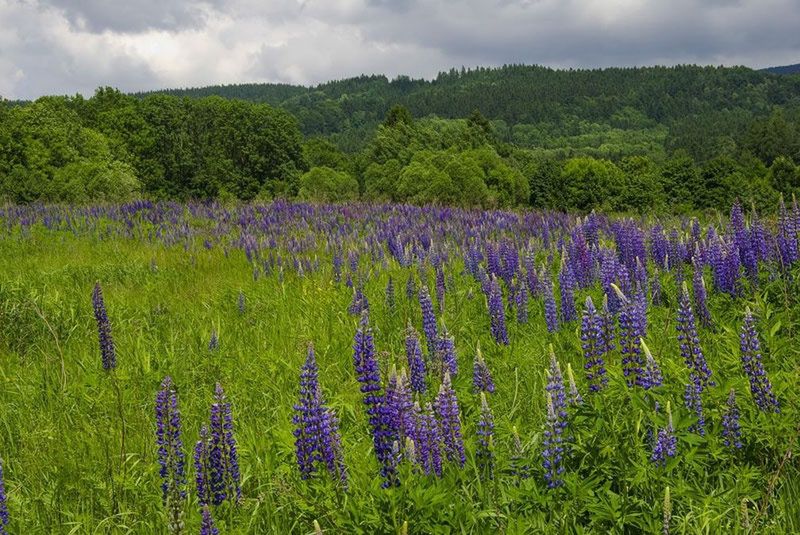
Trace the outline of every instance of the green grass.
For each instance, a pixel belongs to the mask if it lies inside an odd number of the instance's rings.
[[[461,406],[469,459],[463,471],[448,465],[441,480],[415,475],[404,465],[399,489],[382,490],[352,363],[352,340],[358,321],[347,313],[352,291],[332,282],[330,258],[320,249],[321,269],[302,278],[291,272],[254,279],[252,267],[240,250],[205,249],[198,242],[189,250],[133,239],[102,240],[34,227],[30,234],[10,233],[0,238],[0,446],[11,518],[9,533],[166,533],[154,439],[154,396],[164,375],[171,375],[179,389],[186,450],[189,456],[219,380],[232,403],[242,471],[244,501],[237,509],[224,506],[214,512],[221,533],[312,533],[315,518],[326,533],[396,533],[407,520],[410,533],[632,533],[661,531],[663,491],[671,487],[673,533],[746,533],[747,517],[754,533],[800,533],[800,480],[796,458],[798,414],[797,283],[765,282],[760,292],[736,301],[715,294],[710,299],[717,330],[701,330],[701,340],[718,385],[704,401],[710,418],[709,435],[703,439],[685,431],[691,420],[681,401],[686,373],[675,338],[674,284],[663,278],[672,306],[652,308],[648,341],[665,374],[666,386],[655,396],[663,403],[672,400],[680,452],[664,469],[651,465],[645,437],[653,418],[651,400],[623,385],[618,354],[610,363],[610,387],[600,395],[587,395],[576,322],[551,335],[546,332],[540,301],[532,301],[530,323],[521,326],[509,318],[511,346],[499,347],[491,339],[484,299],[476,282],[462,273],[460,260],[447,265],[457,284],[448,290],[443,320],[456,340],[460,371],[454,382]],[[340,417],[351,491],[343,495],[326,476],[302,482],[295,464],[291,417],[307,341],[315,343],[324,395]],[[587,403],[570,419],[574,441],[563,488],[548,492],[541,476],[540,445],[545,408],[543,391],[547,344],[553,343],[561,364],[571,363]],[[371,322],[383,367],[404,362],[404,328],[409,319],[420,328],[419,304],[406,298],[404,288],[409,271],[390,261],[388,269],[361,261],[372,275],[365,289],[371,304]],[[759,313],[766,366],[784,410],[778,416],[756,413],[739,360],[738,331],[746,302]],[[473,354],[479,341],[498,388],[490,400],[496,419],[495,450],[499,473],[493,481],[481,481],[473,461],[479,400],[470,390]],[[95,281],[101,280],[118,354],[118,368],[112,375],[102,371],[90,296]],[[737,388],[746,448],[736,454],[725,450],[719,437],[720,409],[731,387]],[[518,428],[532,468],[532,478],[517,483],[509,472],[512,425]],[[186,521],[188,533],[198,532],[199,521],[190,468]],[[383,302],[383,290],[391,274],[397,286],[397,308],[390,312]],[[213,328],[219,333],[220,349],[209,352],[208,341]],[[246,297],[246,313],[239,314],[237,300],[240,290]],[[795,454],[777,470],[787,451]]]

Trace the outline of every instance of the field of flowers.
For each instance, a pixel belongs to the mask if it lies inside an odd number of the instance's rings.
[[[645,219],[535,212],[493,212],[392,205],[315,205],[280,202],[248,205],[153,203],[144,201],[122,205],[3,207],[0,219],[0,534],[110,533],[800,533],[800,479],[798,457],[800,266],[800,208],[782,205],[763,219],[738,205],[719,217]]]

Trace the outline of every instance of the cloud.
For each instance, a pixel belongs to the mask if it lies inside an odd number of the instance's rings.
[[[744,64],[756,67],[800,62],[800,4],[795,0],[513,0],[221,0],[144,0],[137,2],[114,0],[0,0],[0,95],[31,99],[43,94],[90,93],[98,86],[111,85],[127,91],[236,82],[267,81],[311,84],[364,73],[406,74],[429,77],[452,67],[514,63],[537,63],[557,67],[594,67],[684,63]]]

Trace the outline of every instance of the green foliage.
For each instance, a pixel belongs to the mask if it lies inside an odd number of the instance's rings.
[[[338,202],[358,199],[359,184],[350,174],[323,166],[321,167],[314,167],[300,178],[299,198],[317,201]]]

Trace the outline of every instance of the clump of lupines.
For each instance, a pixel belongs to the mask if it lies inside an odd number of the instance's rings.
[[[675,435],[671,411],[669,400],[666,407],[667,419],[667,426],[659,428],[654,438],[652,454],[650,458],[653,463],[662,466],[666,464],[667,457],[673,458],[677,453],[677,439]]]
[[[9,514],[7,506],[7,499],[5,487],[3,467],[3,461],[0,457],[0,535],[7,535],[6,527],[9,522]]]
[[[234,435],[233,421],[230,403],[227,401],[221,385],[217,383],[215,389],[215,402],[211,405],[209,430],[210,434],[210,448],[209,455],[212,499],[212,503],[217,506],[227,500],[237,505],[241,499],[240,476],[236,441]]]
[[[708,366],[700,344],[694,316],[686,283],[684,281],[679,299],[677,328],[681,354],[692,375],[692,381],[698,382],[700,394],[705,388],[715,386],[715,382],[711,380],[712,373]]]
[[[183,530],[183,502],[186,496],[185,454],[183,450],[181,419],[178,403],[178,394],[171,379],[168,375],[162,382],[155,400],[156,432],[156,442],[158,449],[158,457],[162,482],[162,500],[168,511],[170,532],[178,533]]]
[[[509,345],[509,340],[506,328],[505,315],[502,292],[496,276],[492,276],[488,298],[488,307],[490,316],[491,328],[491,332],[495,340],[498,344]]]
[[[490,371],[482,355],[480,348],[480,344],[478,342],[473,368],[473,388],[475,392],[483,392],[494,393],[495,387]]]
[[[436,356],[437,344],[439,338],[438,333],[437,323],[430,294],[428,290],[427,286],[421,286],[419,293],[419,302],[422,314],[422,319],[423,331],[426,338],[429,357],[432,359]]]
[[[623,373],[626,378],[627,386],[641,385],[644,363],[641,356],[640,340],[644,333],[641,332],[641,324],[637,320],[637,304],[626,297],[617,285],[612,283],[611,286],[620,304],[618,319],[619,323],[619,339],[622,358]]]
[[[447,329],[443,325],[442,333],[439,338],[437,350],[438,360],[441,365],[442,372],[448,371],[451,376],[457,375],[458,367],[454,338],[448,333]]]
[[[96,282],[93,290],[92,299],[94,313],[97,325],[102,364],[103,369],[107,371],[116,368],[116,356],[115,347],[112,336],[110,322],[108,318],[101,287],[99,282]]]
[[[347,480],[341,447],[341,440],[338,428],[338,422],[331,409],[325,406],[318,380],[318,368],[313,347],[309,343],[306,359],[301,369],[299,399],[294,408],[295,414],[293,418],[296,456],[302,479],[309,479],[318,468],[321,463],[342,486],[346,487]]]
[[[645,357],[645,363],[640,384],[646,390],[656,387],[661,386],[663,382],[663,376],[660,368],[653,356],[649,348],[646,344],[644,340],[640,338],[640,345]]]
[[[444,452],[448,460],[463,467],[466,460],[461,429],[460,411],[456,394],[452,387],[450,374],[446,372],[435,401],[434,406],[439,425],[440,433]]]
[[[559,285],[561,305],[561,318],[563,322],[568,322],[573,321],[577,317],[574,300],[574,292],[577,285],[573,271],[566,257],[566,253],[562,252],[561,265],[559,276]]]
[[[201,515],[202,515],[200,531],[200,535],[219,535],[219,531],[216,527],[214,523],[213,518],[209,509],[207,505],[203,506]]]
[[[406,339],[405,344],[407,361],[410,374],[410,383],[413,390],[418,393],[423,393],[427,390],[426,375],[426,364],[423,357],[418,333],[409,322],[406,334]]]
[[[384,488],[397,484],[396,475],[396,468],[392,460],[392,444],[390,440],[391,434],[386,421],[383,408],[383,399],[379,366],[376,357],[372,331],[369,325],[369,317],[368,312],[364,311],[354,339],[354,366],[362,395],[372,433],[374,451],[381,467],[381,473],[384,478]]]
[[[605,353],[605,342],[603,338],[603,327],[601,318],[592,301],[591,297],[587,297],[581,323],[581,342],[585,360],[584,367],[590,392],[596,392],[604,388],[607,383],[605,364],[603,357]]]
[[[739,409],[736,400],[735,393],[735,389],[731,388],[722,417],[722,432],[723,442],[726,447],[740,449],[743,445],[741,439],[740,418]]]
[[[544,298],[544,312],[545,320],[548,332],[555,332],[558,328],[558,315],[554,292],[554,286],[551,278],[545,266],[542,266],[541,285],[542,283]]]
[[[750,383],[750,389],[754,400],[759,409],[764,412],[780,412],[779,403],[772,389],[771,383],[763,366],[760,345],[753,316],[748,306],[746,310],[743,325],[740,332],[740,347],[742,364]]]
[[[477,439],[476,462],[481,476],[491,480],[494,475],[494,455],[493,450],[494,418],[491,409],[487,401],[485,393],[483,391],[480,395],[481,405],[480,415],[476,431]]]

